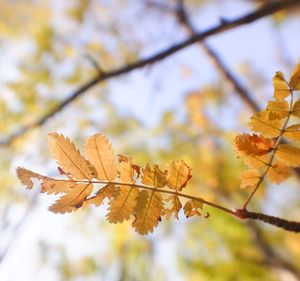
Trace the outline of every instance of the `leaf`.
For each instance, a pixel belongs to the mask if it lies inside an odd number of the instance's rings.
[[[135,208],[134,213],[136,218],[132,224],[132,225],[138,233],[143,235],[149,232],[153,232],[153,230],[158,224],[162,215],[163,215],[164,209],[162,201],[162,197],[161,193],[155,192],[154,191],[150,192],[143,189],[139,194],[137,198],[137,204]]]
[[[285,80],[282,72],[276,72],[275,76],[273,78],[274,96],[275,99],[279,100],[283,100],[288,96],[289,96],[291,92],[288,85]]]
[[[76,186],[77,187],[72,189],[63,196],[56,201],[53,205],[49,207],[49,210],[55,213],[62,213],[71,212],[76,210],[82,206],[82,204],[90,194],[92,192],[93,188],[93,184],[91,183],[81,183]]]
[[[192,176],[190,167],[182,160],[178,160],[176,161],[172,161],[169,167],[167,177],[167,185],[171,188],[176,190],[177,191],[181,191],[186,185],[189,180]]]
[[[289,144],[282,144],[278,146],[278,150],[276,152],[276,157],[287,165],[292,167],[296,167],[300,165],[300,148],[293,146]]]
[[[126,186],[120,186],[120,189],[118,193],[113,198],[109,203],[109,211],[107,215],[107,218],[109,222],[114,223],[121,223],[125,220],[129,220],[130,219],[130,215],[133,214],[135,208],[137,204],[137,197],[139,193],[139,189],[135,187],[132,187],[128,185],[124,185]]]
[[[295,102],[293,108],[292,115],[297,117],[300,118],[300,100],[299,100]]]
[[[283,100],[277,100],[273,101],[269,101],[268,103],[267,110],[271,112],[275,113],[279,116],[279,120],[280,119],[288,117],[289,113],[289,105],[287,101]]]
[[[64,171],[70,174],[75,178],[80,179],[87,179],[91,180],[94,176],[94,175],[87,160],[82,157],[79,151],[71,141],[63,136],[56,133],[51,133],[53,134],[49,134],[48,139],[49,148],[52,155],[57,161]]]
[[[270,138],[274,138],[280,135],[283,123],[282,121],[277,114],[273,112],[269,112],[265,110],[262,111],[257,113],[251,118],[251,119],[249,123],[251,130],[261,133],[264,137]]]
[[[153,165],[147,164],[143,170],[142,168],[142,183],[145,185],[154,186],[152,187],[159,188],[164,187],[166,184],[166,172],[162,172],[159,168],[158,165],[152,164]]]
[[[173,196],[170,196],[164,200],[166,203],[170,203],[171,205],[170,207],[166,207],[165,205],[165,216],[168,221],[171,217],[173,213],[174,215],[174,216],[177,220],[179,219],[178,215],[180,210],[181,210],[182,206],[181,202],[177,196],[171,195]]]
[[[112,199],[113,197],[119,189],[114,185],[112,185],[108,184],[101,188],[96,194],[96,195],[91,197],[84,201],[83,206],[84,207],[90,205],[100,206],[103,202],[105,198]]]
[[[94,166],[97,173],[97,178],[101,180],[107,180],[107,181],[115,179],[117,175],[115,163],[115,159],[113,154],[112,147],[108,139],[102,134],[96,134],[87,139],[85,147],[85,154],[89,160],[92,165]]]
[[[296,65],[295,69],[294,69],[289,82],[290,85],[293,90],[300,90],[300,62]]]
[[[131,213],[132,215],[137,204],[136,199],[139,193],[139,189],[137,187],[133,187],[129,185],[120,185],[120,189],[118,193],[111,200],[109,204],[109,213],[107,214],[107,218],[110,222],[115,223],[121,223],[125,220],[129,220]],[[119,177],[122,183],[134,183],[134,170],[132,166],[131,160],[130,158],[120,163],[119,170]]]
[[[252,168],[259,169],[267,165],[270,159],[270,155],[263,155],[261,156],[243,156],[244,163],[249,167]]]
[[[260,173],[255,169],[251,169],[244,171],[242,175],[241,176],[241,183],[240,188],[245,188],[255,186],[258,184],[261,179]]]
[[[281,183],[282,182],[291,176],[293,173],[290,167],[289,167],[278,162],[274,162],[267,172],[267,176],[270,182],[277,184]]]
[[[240,155],[254,155],[258,156],[269,153],[273,147],[274,145],[274,140],[270,139],[254,134],[253,135],[247,134],[243,134],[237,136],[234,143],[235,149]]]
[[[39,180],[42,179],[46,178],[45,177],[41,175],[26,169],[21,167],[18,167],[17,170],[17,175],[22,184],[26,186],[26,188],[31,189],[33,186],[32,178],[35,178]]]
[[[186,217],[188,218],[196,215],[198,216],[202,216],[201,209],[202,211],[203,204],[202,202],[191,199],[186,202],[184,206],[184,212]]]
[[[60,180],[49,178],[45,178],[42,183],[41,186],[41,192],[44,193],[50,194],[65,193],[69,190],[75,187],[75,186],[79,183],[73,180]]]
[[[296,125],[292,125],[286,128],[286,133],[285,131],[284,136],[292,140],[299,141],[300,141],[300,124],[294,124]]]

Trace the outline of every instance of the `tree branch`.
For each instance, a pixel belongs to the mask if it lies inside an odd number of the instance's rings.
[[[210,59],[217,69],[226,80],[240,97],[242,101],[251,108],[255,112],[260,110],[259,106],[248,91],[238,80],[235,76],[226,65],[225,63],[213,48],[209,44],[204,41],[198,41],[199,45],[203,48],[207,55]],[[176,13],[178,21],[182,24],[190,35],[195,35],[197,33],[192,24],[189,18],[186,10],[184,4],[184,0],[177,0],[178,4],[177,6]]]
[[[235,28],[244,25],[251,23],[266,16],[270,15],[284,9],[290,8],[294,6],[299,6],[300,4],[299,0],[287,0],[283,1],[278,1],[269,3],[265,5],[253,12],[249,13],[234,20],[226,20],[210,28],[203,32],[198,33],[183,41],[154,55],[136,62],[105,73],[101,73],[86,83],[81,86],[67,97],[66,99],[59,104],[50,112],[41,117],[34,122],[21,128],[16,132],[0,141],[0,146],[9,145],[12,141],[26,132],[36,127],[41,126],[50,118],[62,110],[73,101],[97,84],[101,82],[121,75],[154,63],[166,58],[183,49],[199,41],[202,41],[209,37]]]
[[[295,221],[291,221],[277,217],[272,216],[261,213],[256,212],[252,212],[244,209],[237,209],[236,212],[237,217],[241,219],[249,219],[262,221],[268,224],[284,229],[288,231],[299,233],[300,231],[300,222]]]

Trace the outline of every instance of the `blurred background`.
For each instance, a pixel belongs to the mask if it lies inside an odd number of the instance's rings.
[[[258,9],[270,1],[230,0],[152,0],[40,0],[0,0],[0,281],[52,280],[105,280],[109,281],[134,280],[170,280],[174,281],[195,280],[300,280],[300,239],[299,235],[261,224],[240,222],[221,212],[206,208],[211,214],[209,220],[197,217],[186,220],[182,214],[179,221],[162,222],[152,235],[142,236],[135,233],[128,222],[121,225],[110,225],[105,219],[105,206],[63,215],[52,214],[47,209],[54,197],[39,194],[38,188],[28,191],[17,180],[15,170],[19,165],[49,176],[57,176],[55,161],[51,159],[47,146],[47,134],[54,131],[69,136],[81,149],[86,137],[97,132],[103,132],[112,142],[115,152],[130,155],[141,165],[151,162],[164,166],[174,159],[184,159],[192,168],[193,177],[187,189],[191,193],[232,208],[240,207],[250,191],[239,189],[239,177],[245,167],[233,152],[232,142],[236,134],[248,131],[247,123],[254,111],[265,106],[272,95],[272,77],[279,69],[289,76],[300,57],[300,7],[278,12],[254,22],[210,37],[204,42],[194,44],[165,59],[94,85],[74,99],[68,100],[80,88],[102,72],[106,73],[160,52],[198,32]],[[251,203],[251,209],[295,220],[300,220],[299,180],[294,178],[278,186],[266,183]]]

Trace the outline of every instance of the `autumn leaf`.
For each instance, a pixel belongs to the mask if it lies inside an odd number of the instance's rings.
[[[296,167],[300,166],[300,148],[293,146],[289,144],[282,144],[278,146],[278,150],[276,152],[276,157],[287,165],[292,167]]]
[[[251,135],[249,134],[243,134],[237,136],[234,142],[235,150],[241,155],[254,155],[258,156],[269,153],[273,147],[274,145],[274,140],[266,138],[262,136],[259,136],[255,134]]]
[[[108,184],[103,187],[93,196],[87,199],[83,202],[83,207],[90,205],[100,206],[103,202],[105,198],[112,199],[114,196],[119,190],[115,185]]]
[[[293,124],[295,125],[288,126],[285,131],[284,136],[290,139],[291,140],[300,141],[300,124]]]
[[[241,176],[241,183],[240,187],[243,188],[252,187],[257,185],[261,179],[260,173],[255,169],[251,169],[244,171],[242,175]]]
[[[293,90],[300,90],[300,62],[296,65],[295,69],[294,69],[289,82],[290,85]]]
[[[147,164],[143,170],[142,168],[142,183],[146,185],[152,186],[156,188],[160,188],[165,186],[166,184],[166,172],[162,172],[157,165],[151,164],[153,165]]]
[[[181,191],[186,185],[189,180],[192,176],[190,167],[182,160],[178,160],[176,161],[172,161],[169,167],[167,177],[167,185],[171,188],[176,190],[177,191]]]
[[[291,92],[289,88],[289,86],[285,80],[282,72],[276,72],[275,76],[273,78],[274,96],[275,99],[278,100],[283,100],[288,96],[289,96]]]
[[[186,202],[184,206],[184,213],[187,218],[194,216],[202,216],[202,214],[201,212],[203,207],[203,203],[199,201],[197,201],[193,199],[191,199]]]
[[[78,183],[77,181],[73,180],[60,180],[49,178],[45,178],[42,183],[41,186],[41,192],[43,193],[52,194],[65,193],[69,190],[75,187]]]
[[[93,189],[93,184],[91,183],[81,183],[77,185],[76,184],[76,188],[74,188],[69,191],[55,202],[52,206],[49,207],[49,210],[55,213],[62,213],[71,212],[76,210],[82,206],[82,204],[91,193]]]
[[[250,119],[249,125],[252,131],[255,131],[260,133],[265,137],[270,138],[274,138],[280,135],[283,123],[280,117],[277,113],[271,112],[269,112],[265,110],[262,111],[257,113]]]
[[[48,139],[49,148],[52,155],[57,161],[60,167],[65,171],[70,174],[75,178],[80,179],[87,179],[91,180],[94,176],[94,175],[87,160],[82,157],[79,151],[71,141],[63,136],[56,133],[51,133],[53,134],[49,134]]]
[[[300,118],[300,100],[299,100],[295,102],[293,106],[293,108],[292,115],[297,117]]]
[[[274,101],[270,101],[268,102],[267,111],[271,112],[276,113],[279,119],[285,118],[288,117],[289,113],[289,105],[287,101],[283,100],[276,100]]]
[[[178,215],[180,210],[181,210],[182,206],[182,205],[178,197],[173,195],[168,197],[164,200],[167,206],[165,206],[165,216],[168,221],[171,217],[173,213],[175,215],[173,216],[177,219],[179,219]]]
[[[279,162],[274,162],[270,168],[267,173],[267,178],[268,178],[270,182],[277,184],[281,183],[282,182],[291,176],[293,173],[291,168]]]
[[[132,225],[138,233],[143,235],[149,232],[153,232],[153,228],[157,226],[162,215],[163,215],[164,211],[162,200],[162,196],[161,193],[155,192],[150,192],[146,190],[142,190],[139,194],[137,198],[137,204],[134,211],[135,219]]]
[[[113,154],[112,147],[110,143],[106,137],[102,134],[96,134],[87,139],[85,147],[85,156],[89,159],[90,163],[94,166],[97,174],[97,178],[101,180],[105,180],[107,181],[112,180],[116,178],[117,174],[115,163],[115,159]]]
[[[20,180],[22,184],[26,186],[26,188],[31,189],[32,189],[33,185],[32,178],[39,179],[37,180],[47,178],[41,175],[24,168],[20,167],[18,167],[17,170],[17,175]]]

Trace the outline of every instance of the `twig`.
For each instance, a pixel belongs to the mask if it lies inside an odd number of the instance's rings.
[[[66,99],[59,104],[51,111],[34,122],[21,128],[16,132],[0,141],[0,145],[9,145],[12,141],[26,132],[36,127],[41,126],[50,118],[62,110],[73,101],[97,84],[101,82],[121,75],[154,63],[164,59],[185,48],[199,41],[202,41],[209,37],[235,28],[244,25],[251,23],[266,16],[270,15],[281,10],[295,6],[299,6],[300,4],[299,0],[287,0],[283,1],[271,2],[252,12],[233,20],[222,22],[210,28],[203,32],[198,33],[185,40],[154,55],[136,62],[122,67],[118,69],[107,72],[103,75],[98,75],[86,83],[81,86],[67,97]]]

